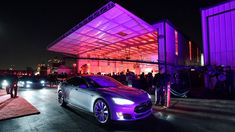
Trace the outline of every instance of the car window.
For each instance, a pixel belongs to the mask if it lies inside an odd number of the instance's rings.
[[[92,79],[95,83],[101,87],[115,87],[122,86],[122,84],[121,83],[117,81],[112,78],[105,76],[91,76],[88,78]]]
[[[78,77],[74,77],[74,78],[69,79],[68,78],[67,83],[74,86],[79,86],[81,88],[87,88],[88,87],[86,81],[83,79]]]

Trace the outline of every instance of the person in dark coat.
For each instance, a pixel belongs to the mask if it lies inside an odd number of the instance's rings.
[[[11,97],[12,98],[16,98],[17,96],[17,91],[18,85],[17,87],[18,79],[17,77],[13,77],[11,83],[10,82],[10,87],[9,88],[11,89],[9,89]]]
[[[165,93],[167,86],[168,82],[169,84],[170,79],[168,74],[164,72],[164,69],[160,69],[160,72],[157,74],[155,76],[153,80],[153,84],[155,88],[155,105],[159,105],[159,102],[161,106],[164,106],[165,102]]]
[[[227,66],[226,73],[226,79],[225,83],[226,87],[226,90],[229,96],[231,96],[234,91],[233,92],[234,85],[234,81],[233,83],[234,79],[234,72],[231,68],[231,66]]]
[[[142,74],[140,76],[140,81],[141,89],[145,90],[146,92],[147,90],[147,80],[146,80],[144,72],[142,72]]]

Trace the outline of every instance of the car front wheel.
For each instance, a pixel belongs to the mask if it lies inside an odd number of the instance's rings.
[[[64,95],[62,91],[59,91],[58,94],[58,101],[59,105],[65,107],[66,105],[66,103],[64,99]]]
[[[110,113],[109,108],[107,104],[107,103],[100,99],[101,100],[97,100],[94,105],[94,114],[98,122],[98,123],[103,124],[108,124],[110,120]]]

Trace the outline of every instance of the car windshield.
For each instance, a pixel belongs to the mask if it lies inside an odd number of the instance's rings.
[[[21,81],[26,81],[39,82],[39,80],[37,78],[33,77],[22,77],[18,80]]]
[[[97,88],[106,87],[115,87],[122,86],[122,84],[114,79],[110,77],[102,76],[88,76],[87,79],[88,77],[88,82],[92,85]]]

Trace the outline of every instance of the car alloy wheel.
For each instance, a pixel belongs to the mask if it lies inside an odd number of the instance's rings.
[[[66,102],[64,100],[64,95],[62,91],[59,91],[58,96],[58,101],[61,107],[62,106],[66,106]]]
[[[100,100],[96,101],[96,102],[94,106],[94,113],[96,118],[99,123],[104,124],[108,123],[109,119],[109,110],[107,105],[103,100]]]

